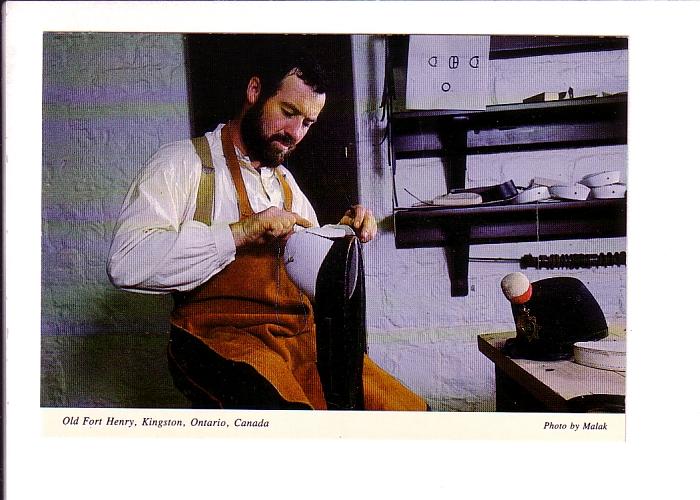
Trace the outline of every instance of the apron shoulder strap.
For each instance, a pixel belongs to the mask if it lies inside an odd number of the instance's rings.
[[[211,152],[207,139],[204,136],[191,139],[196,152],[200,159],[202,164],[202,170],[197,195],[195,213],[193,219],[210,226],[212,222],[215,190],[215,174]]]
[[[287,212],[292,210],[292,203],[293,197],[291,189],[286,179],[286,176],[279,167],[275,169],[275,174],[282,189],[283,193],[283,198],[284,208]]]
[[[240,217],[243,218],[253,215],[253,212],[242,175],[240,166],[231,137],[231,131],[230,126],[228,123],[223,129],[221,134],[222,138],[222,147],[238,198]],[[293,198],[291,189],[284,175],[279,168],[275,168],[275,174],[279,182],[282,189],[284,198],[283,205],[285,210],[291,211]]]

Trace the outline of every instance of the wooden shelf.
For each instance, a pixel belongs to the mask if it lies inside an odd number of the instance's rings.
[[[613,144],[625,144],[627,140],[627,98],[625,94],[605,97],[572,99],[528,104],[508,104],[488,106],[485,111],[408,111],[393,113],[391,121],[391,143],[396,159],[455,156],[541,149],[554,149]]]
[[[458,241],[471,244],[502,243],[525,241],[541,241],[563,239],[620,237],[626,235],[626,199],[543,202],[517,205],[502,205],[458,207],[428,207],[397,209],[394,214],[396,248],[414,248],[451,246]]]
[[[452,296],[467,296],[469,291],[468,275],[470,246],[476,244],[615,237],[626,236],[626,199],[613,199],[576,202],[561,202],[475,207],[429,207],[396,210],[394,214],[395,244],[397,249],[435,247],[446,247]]]
[[[394,112],[392,116],[394,120],[430,117],[468,117],[471,115],[484,115],[485,113],[520,112],[531,113],[540,110],[545,110],[574,108],[583,106],[587,107],[593,105],[607,106],[614,103],[625,104],[628,96],[624,93],[599,97],[583,97],[567,98],[562,100],[527,103],[515,103],[491,105],[486,106],[485,111],[449,110],[418,110]]]
[[[573,98],[556,101],[491,105],[483,111],[437,110],[392,112],[389,117],[388,134],[392,167],[396,172],[397,160],[416,158],[441,158],[445,168],[446,190],[465,187],[465,174],[470,156],[487,154],[627,144],[627,93],[610,96]],[[397,248],[446,247],[453,296],[467,296],[469,247],[474,244],[617,237],[626,236],[626,199],[579,201],[519,205],[482,205],[460,208],[448,207],[394,208],[395,243]],[[614,37],[491,37],[491,59],[582,51],[623,50],[627,48],[627,39]],[[406,67],[408,37],[389,37],[389,53],[387,75],[393,79],[393,67]],[[396,89],[391,80],[388,88]]]

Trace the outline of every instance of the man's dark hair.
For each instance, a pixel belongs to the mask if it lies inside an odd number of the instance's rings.
[[[187,34],[186,38],[193,128],[200,135],[236,115],[242,110],[245,100],[245,90],[251,76],[256,75],[261,79],[263,101],[273,95],[279,88],[281,82],[292,70],[318,93],[327,93],[329,78],[313,53],[318,51],[318,35],[204,34]]]
[[[263,101],[275,94],[279,90],[282,80],[288,75],[293,74],[302,79],[304,83],[310,86],[315,93],[325,94],[328,87],[328,77],[323,67],[312,53],[302,48],[288,47],[282,47],[277,43],[267,54],[263,54],[252,69],[251,76],[259,76],[262,87],[261,97]]]

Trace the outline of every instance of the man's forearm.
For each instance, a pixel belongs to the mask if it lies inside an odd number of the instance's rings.
[[[191,222],[186,224],[178,231],[162,229],[137,230],[117,232],[113,242],[108,261],[108,274],[114,285],[125,290],[149,293],[164,293],[190,290],[203,283],[233,260],[236,248],[233,242],[228,225],[217,225],[210,227]]]

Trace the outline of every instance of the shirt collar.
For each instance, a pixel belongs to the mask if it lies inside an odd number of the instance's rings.
[[[239,162],[241,166],[250,170],[258,172],[252,167],[252,163],[249,157],[241,152],[238,147],[234,145],[235,152],[237,156]],[[271,177],[274,173],[274,169],[267,167],[261,167],[259,172],[262,177]]]

